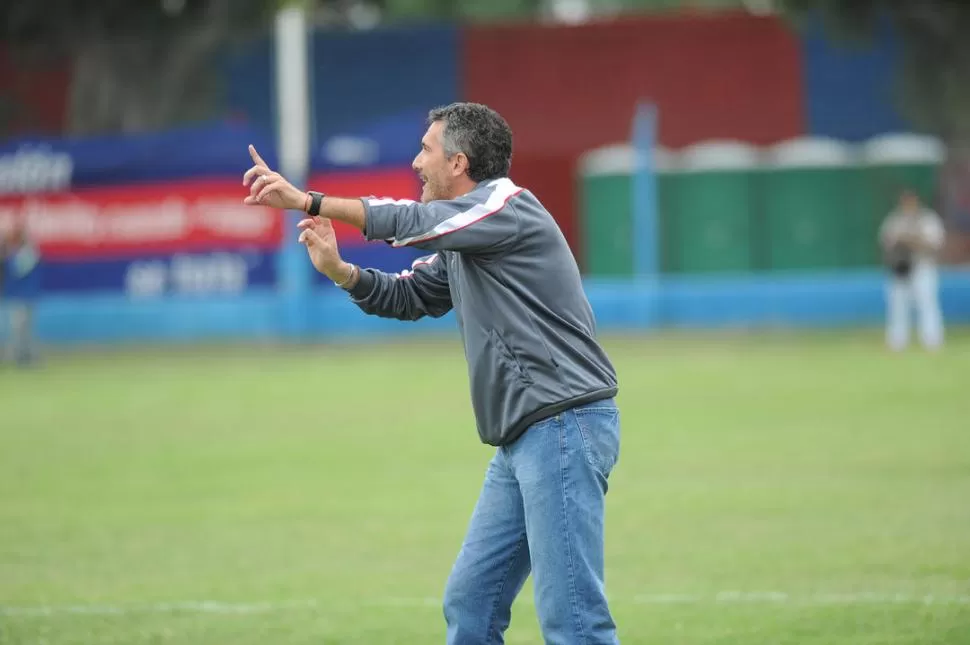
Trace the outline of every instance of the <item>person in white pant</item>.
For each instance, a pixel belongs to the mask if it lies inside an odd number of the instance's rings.
[[[879,237],[886,264],[890,271],[887,295],[886,341],[890,348],[897,351],[905,348],[909,342],[912,311],[915,305],[920,342],[926,349],[938,349],[943,343],[943,319],[939,301],[937,259],[945,241],[945,233],[941,218],[937,213],[922,204],[917,194],[907,189],[901,194],[898,208],[891,212],[880,228]]]

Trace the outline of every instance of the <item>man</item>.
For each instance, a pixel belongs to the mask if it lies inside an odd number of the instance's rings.
[[[7,323],[6,325],[7,312],[5,308],[5,281],[8,253],[7,249],[8,241],[8,233],[0,227],[0,339],[5,339],[7,333]],[[3,351],[0,349],[0,364],[4,359]]]
[[[33,312],[35,304],[40,295],[39,252],[28,236],[25,222],[16,222],[9,234],[5,249],[0,256],[3,266],[3,291],[4,309],[8,321],[9,341],[7,352],[10,358],[23,366],[30,364],[36,357],[33,341]]]
[[[914,303],[918,317],[920,340],[924,347],[935,350],[943,343],[943,323],[938,294],[937,256],[943,246],[945,234],[940,217],[932,210],[923,206],[917,194],[906,189],[900,195],[898,208],[887,217],[880,229],[879,236],[885,262],[891,273],[887,293],[887,315],[886,338],[888,346],[895,351],[903,350],[909,342],[911,307]]]
[[[455,308],[468,365],[472,399],[480,441],[496,447],[464,541],[445,588],[444,607],[448,644],[502,643],[511,618],[511,605],[532,571],[539,624],[547,643],[568,645],[618,643],[604,590],[604,502],[608,478],[619,456],[619,415],[613,398],[618,390],[614,368],[594,337],[594,317],[583,290],[577,265],[556,222],[533,195],[508,179],[512,149],[512,132],[499,114],[481,104],[459,103],[433,110],[413,167],[423,182],[421,202],[374,198],[344,199],[298,190],[267,166],[250,146],[255,166],[245,173],[243,184],[252,186],[245,203],[303,210],[312,216],[300,222],[300,237],[314,266],[350,294],[352,301],[369,314],[406,320],[441,316]],[[410,271],[392,275],[346,263],[340,258],[330,219],[353,224],[370,240],[383,240],[397,247],[410,246],[434,252],[414,262]]]

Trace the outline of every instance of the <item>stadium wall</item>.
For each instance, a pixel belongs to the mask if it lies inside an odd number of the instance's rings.
[[[578,156],[591,148],[627,138],[635,100],[648,97],[661,103],[659,143],[678,147],[715,137],[767,144],[803,134],[860,140],[881,132],[910,129],[896,111],[892,83],[897,50],[891,29],[883,28],[868,48],[830,43],[816,22],[797,35],[776,19],[724,13],[714,16],[640,18],[573,27],[432,25],[357,33],[314,33],[312,182],[339,193],[414,196],[416,188],[409,166],[427,107],[463,98],[491,103],[507,115],[517,133],[513,176],[547,204],[577,252],[584,244],[577,223],[576,173]],[[59,139],[70,75],[64,61],[51,63],[46,92],[33,91],[26,80],[0,74],[0,94],[36,118],[10,124],[35,136],[0,141],[0,220],[27,215],[41,223],[41,245],[48,265],[38,322],[41,338],[53,344],[163,340],[188,341],[227,338],[326,338],[455,330],[451,318],[412,325],[366,317],[310,270],[289,229],[266,228],[279,215],[238,209],[238,177],[248,164],[244,145],[254,141],[271,164],[275,164],[271,44],[266,40],[225,52],[224,120],[160,133],[83,139]],[[602,330],[784,325],[875,324],[882,318],[882,276],[872,269],[857,272],[666,277],[651,285],[589,280],[588,287]],[[342,231],[341,240],[349,259],[388,270],[409,264],[411,257],[364,243],[352,232]],[[943,305],[950,321],[970,322],[968,273],[953,269],[943,279]],[[121,210],[149,211],[159,204],[182,204],[169,217],[174,228],[114,226]],[[197,207],[199,184],[206,196],[205,208]],[[0,71],[11,64],[0,54]]]

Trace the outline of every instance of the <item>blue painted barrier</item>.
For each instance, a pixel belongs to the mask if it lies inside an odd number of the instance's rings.
[[[599,331],[630,331],[666,328],[822,327],[882,324],[884,312],[884,276],[877,270],[849,272],[663,278],[652,282],[588,281],[587,292],[597,317]],[[178,296],[139,300],[118,295],[49,297],[40,303],[37,314],[38,335],[46,344],[59,345],[165,342],[189,343],[222,340],[306,340],[286,335],[281,297],[275,290],[255,288],[236,296]],[[316,288],[303,308],[310,340],[404,337],[417,333],[451,333],[456,330],[454,315],[411,323],[366,316],[333,287]],[[970,324],[970,269],[949,269],[941,273],[941,298],[947,324]]]

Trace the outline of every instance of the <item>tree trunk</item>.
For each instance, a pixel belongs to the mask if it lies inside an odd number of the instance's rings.
[[[947,158],[940,172],[940,214],[944,219],[947,231],[947,243],[943,258],[946,263],[970,263],[970,137],[948,141]]]
[[[212,11],[203,19],[175,30],[148,33],[131,33],[122,38],[109,39],[97,30],[86,31],[84,38],[74,45],[75,66],[70,96],[68,132],[74,135],[88,135],[102,133],[132,133],[159,129],[190,121],[211,118],[219,113],[219,89],[214,80],[212,56],[220,44],[227,42],[230,35],[227,22],[219,11]],[[225,0],[220,0],[213,6],[221,6]]]

